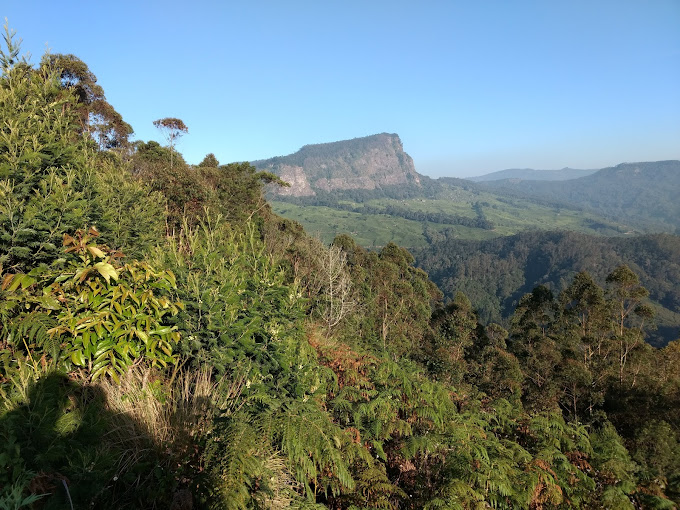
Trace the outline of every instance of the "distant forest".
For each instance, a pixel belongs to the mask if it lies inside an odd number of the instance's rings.
[[[483,322],[501,322],[512,314],[521,297],[538,285],[546,285],[556,293],[562,291],[578,271],[588,271],[600,284],[604,284],[607,274],[620,264],[626,263],[634,270],[650,293],[650,297],[658,311],[655,326],[647,332],[650,341],[656,345],[664,345],[680,336],[680,237],[665,234],[624,237],[599,237],[570,232],[525,232],[517,235],[484,241],[459,240],[449,233],[444,239],[434,241],[426,248],[414,251],[418,266],[424,269],[450,300],[459,290],[468,296]]]
[[[606,217],[637,225],[650,231],[680,233],[680,201],[676,200],[680,193],[680,160],[636,163],[625,163],[609,168],[603,169],[591,175],[577,179],[558,182],[521,180],[502,180],[477,183],[485,189],[500,193],[510,193],[516,196],[527,197],[567,204],[595,212]]]

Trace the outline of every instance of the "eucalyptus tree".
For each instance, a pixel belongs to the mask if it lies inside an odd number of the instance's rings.
[[[171,156],[170,163],[172,169],[173,163],[173,159],[172,155],[174,152],[174,148],[178,139],[183,135],[188,133],[188,128],[182,120],[178,118],[167,117],[153,121],[153,125],[160,130],[167,141],[171,151]]]
[[[618,368],[619,384],[623,385],[627,365],[633,355],[648,346],[644,343],[643,325],[654,317],[654,311],[645,301],[650,292],[640,284],[639,278],[627,265],[620,265],[606,279],[609,289],[608,296],[611,303],[613,335],[618,344]],[[630,384],[635,385],[635,372]]]

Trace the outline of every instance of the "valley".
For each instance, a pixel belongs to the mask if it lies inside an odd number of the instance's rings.
[[[317,235],[328,245],[337,234],[350,233],[361,245],[375,249],[391,242],[410,248],[424,247],[446,230],[450,230],[456,238],[470,240],[480,240],[516,234],[526,230],[569,230],[597,235],[628,235],[637,231],[626,225],[616,223],[593,214],[560,207],[549,207],[524,199],[507,199],[490,193],[469,194],[450,189],[451,193],[465,196],[456,200],[442,198],[400,199],[380,198],[361,203],[344,200],[335,206],[317,205],[303,201],[294,202],[275,199],[271,202],[273,210],[283,216],[300,222],[308,232]],[[475,220],[481,214],[489,224],[489,228],[462,225],[450,220],[432,221],[427,218],[436,215],[449,215]],[[417,216],[423,217],[418,219],[410,219]]]
[[[270,188],[268,194],[273,211],[304,226],[306,231],[328,245],[340,234],[350,234],[359,245],[375,251],[391,243],[406,247],[414,254],[418,266],[427,271],[449,301],[460,291],[468,296],[482,323],[506,323],[522,296],[538,285],[545,285],[557,294],[580,271],[589,271],[602,286],[606,275],[620,263],[631,266],[651,293],[656,320],[647,326],[648,342],[662,346],[680,336],[680,239],[672,234],[680,228],[680,211],[674,197],[680,193],[680,161],[617,165],[600,171],[565,169],[557,171],[506,170],[469,180],[450,178],[433,179],[417,174],[411,158],[403,151],[398,135],[383,134],[365,138],[306,147],[292,155],[254,163],[262,168],[280,173],[295,168],[296,180],[290,188]],[[355,177],[374,164],[388,167],[365,172],[359,187]],[[653,237],[654,233],[667,233],[666,237]],[[387,178],[390,171],[398,175]]]

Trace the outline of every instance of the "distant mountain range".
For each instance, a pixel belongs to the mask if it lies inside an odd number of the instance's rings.
[[[402,143],[398,135],[384,133],[375,135],[343,141],[322,144],[306,145],[294,154],[251,162],[256,168],[274,173],[290,184],[290,188],[277,188],[275,194],[300,197],[313,196],[318,192],[330,192],[338,190],[373,190],[397,186],[419,187],[422,176],[416,172],[412,158],[404,152]]]
[[[506,179],[477,183],[485,189],[499,193],[561,203],[595,212],[604,216],[635,224],[648,230],[680,232],[680,161],[676,160],[653,162],[623,163],[613,167],[602,169],[588,176],[559,182]]]
[[[304,146],[294,154],[252,162],[256,168],[274,173],[290,184],[288,188],[271,188],[270,192],[282,199],[327,200],[350,196],[356,203],[387,196],[394,198],[431,198],[445,195],[447,190],[463,189],[469,192],[491,192],[504,199],[517,198],[533,201],[543,206],[588,211],[609,220],[650,232],[680,232],[680,161],[670,161],[627,163],[599,170],[582,170],[567,168],[552,171],[525,169],[505,170],[467,180],[444,178],[434,180],[418,174],[411,157],[404,151],[402,142],[397,134],[383,133],[350,140]]]
[[[480,182],[495,181],[507,179],[546,181],[561,181],[579,178],[592,174],[598,171],[594,169],[588,170],[567,168],[557,170],[514,169],[509,169],[498,171],[480,176],[467,178],[474,182]]]
[[[602,285],[607,274],[622,262],[631,266],[651,292],[657,313],[658,331],[649,334],[652,342],[660,346],[676,338],[680,329],[680,236],[667,234],[637,235],[646,232],[680,233],[680,160],[628,163],[595,171],[564,168],[558,171],[506,170],[477,178],[477,182],[453,178],[432,179],[418,174],[398,135],[385,133],[352,140],[305,146],[295,154],[254,162],[255,167],[272,172],[292,184],[290,188],[271,189],[275,208],[306,224],[312,231],[336,234],[347,231],[360,236],[366,246],[377,247],[397,238],[412,249],[419,263],[450,299],[459,289],[467,294],[484,322],[505,320],[521,296],[539,284],[546,284],[558,293],[580,269],[590,271]],[[575,231],[609,235],[585,235]]]

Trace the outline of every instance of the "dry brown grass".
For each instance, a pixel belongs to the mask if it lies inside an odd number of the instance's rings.
[[[167,468],[173,468],[179,463],[191,462],[196,469],[202,469],[200,458],[196,445],[200,439],[210,433],[216,414],[228,412],[237,405],[245,378],[215,380],[209,368],[180,371],[172,381],[161,379],[149,368],[135,367],[122,376],[119,384],[109,379],[101,381],[99,385],[106,397],[108,409],[120,417],[115,426],[108,434],[107,440],[123,445],[126,453],[119,461],[120,472],[137,462],[152,448],[161,453]]]

